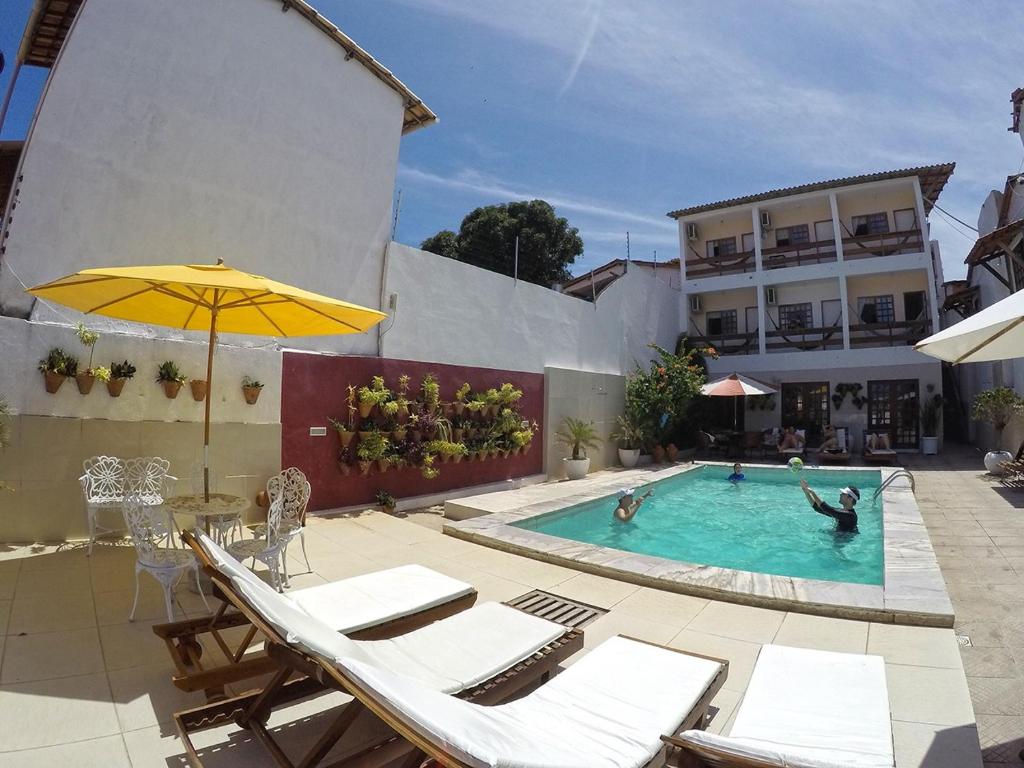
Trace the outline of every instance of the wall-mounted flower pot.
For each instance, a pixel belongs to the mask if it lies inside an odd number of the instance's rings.
[[[453,402],[453,408],[455,415],[462,416],[465,409],[465,404],[461,402]]]
[[[243,393],[246,403],[250,405],[255,405],[259,398],[262,388],[263,387],[243,387]]]
[[[44,371],[44,379],[46,392],[53,394],[57,392],[67,377],[62,374],[57,373],[53,371]]]
[[[409,411],[408,406],[400,404],[397,413],[397,419],[400,423],[405,424],[409,417]]]
[[[172,399],[176,398],[182,386],[182,382],[172,381],[162,381],[160,383],[167,398]]]
[[[452,430],[452,438],[453,442],[459,443],[463,441],[465,430],[461,428],[456,428]]]
[[[89,373],[77,373],[75,377],[77,386],[81,395],[88,395],[91,391],[95,382],[95,376]]]
[[[528,442],[522,447],[521,451],[523,455],[525,455],[529,453],[532,443],[533,442]]]
[[[395,442],[402,442],[405,440],[407,432],[405,429],[397,429],[392,432],[392,436]]]
[[[351,472],[351,466],[345,462],[339,461],[338,464],[339,470],[343,476],[349,476]]]
[[[370,402],[360,402],[359,407],[359,411],[360,417],[364,419],[369,417],[374,408],[374,404]]]
[[[110,396],[115,398],[120,396],[127,380],[126,378],[117,378],[115,379],[111,379],[106,382],[107,391]]]
[[[193,398],[196,402],[202,402],[205,398],[207,394],[207,382],[203,380],[196,380],[194,379],[189,382],[191,391]]]
[[[418,443],[422,442],[422,431],[417,429],[411,431],[411,439],[414,443]]]
[[[452,459],[455,464],[460,463],[463,459],[463,455],[462,453],[458,453],[453,456]]]
[[[342,447],[348,447],[352,441],[354,437],[355,433],[351,431],[346,430],[344,431],[339,431],[339,435]]]
[[[377,468],[380,473],[386,473],[391,463],[386,459],[380,459],[376,461]]]
[[[358,463],[360,470],[360,475],[369,475],[370,469],[372,465],[372,462],[367,460],[360,460]]]

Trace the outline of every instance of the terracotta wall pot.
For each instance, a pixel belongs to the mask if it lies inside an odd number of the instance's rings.
[[[246,403],[250,405],[255,405],[259,398],[260,394],[262,391],[262,387],[243,387],[243,393]]]
[[[44,371],[45,388],[47,392],[52,394],[57,392],[63,383],[66,377],[62,374],[51,371]]]
[[[364,460],[360,460],[358,463],[359,465],[361,475],[369,475],[370,470],[372,462]]]
[[[456,428],[452,430],[452,436],[453,442],[462,442],[464,436],[465,430],[461,428]]]
[[[95,376],[88,373],[78,373],[75,377],[77,386],[81,395],[88,395],[91,391],[95,382]]]
[[[381,459],[376,461],[378,471],[381,473],[385,473],[388,470],[390,463],[387,459]]]
[[[115,379],[111,379],[106,382],[108,393],[111,397],[119,397],[127,381],[127,378],[119,378]]]
[[[404,405],[400,405],[397,414],[397,418],[399,422],[404,424],[409,418],[409,412],[408,407]]]
[[[666,455],[669,461],[675,463],[678,457],[679,449],[672,443],[670,443],[665,450]]]
[[[340,431],[338,432],[342,447],[348,447],[352,441],[354,437],[355,433],[351,431]]]
[[[368,418],[374,407],[374,403],[368,403],[360,402],[359,407],[360,418]]]
[[[655,463],[663,463],[665,458],[665,449],[660,445],[655,445],[652,449],[652,458]]]
[[[465,404],[461,402],[453,403],[453,410],[456,415],[461,416],[465,409]]]
[[[406,429],[397,429],[392,432],[392,436],[395,442],[401,442],[405,440],[407,433]]]
[[[367,440],[373,432],[369,431],[359,431],[358,434],[361,441]]]
[[[182,382],[170,381],[162,381],[160,383],[164,391],[166,397],[170,399],[175,399],[177,396],[182,386]]]
[[[207,393],[207,382],[202,380],[194,380],[194,379],[189,382],[192,395],[194,400],[201,403],[205,398]]]

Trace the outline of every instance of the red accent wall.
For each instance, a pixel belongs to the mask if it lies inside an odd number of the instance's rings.
[[[398,498],[421,495],[540,473],[543,465],[542,448],[544,376],[540,374],[367,357],[353,357],[285,352],[283,358],[281,419],[282,427],[282,467],[296,466],[306,474],[312,488],[309,510],[319,510],[373,502],[378,489],[385,489]],[[523,418],[541,424],[528,454],[486,460],[482,462],[438,463],[441,475],[433,480],[424,479],[417,468],[409,468],[361,476],[357,467],[344,477],[335,462],[341,446],[338,435],[330,425],[328,417],[343,420],[347,414],[347,386],[351,384],[357,387],[368,384],[373,375],[383,375],[389,389],[396,390],[399,375],[406,374],[411,377],[410,390],[418,388],[423,377],[432,372],[439,380],[442,401],[450,401],[463,382],[468,382],[475,392],[509,382],[524,392],[518,406]],[[310,437],[310,426],[327,426],[326,437]]]

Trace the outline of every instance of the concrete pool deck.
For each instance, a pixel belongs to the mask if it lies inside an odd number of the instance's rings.
[[[880,586],[816,580],[688,563],[570,540],[517,527],[513,524],[613,494],[621,487],[647,485],[699,469],[704,464],[721,464],[714,461],[690,464],[601,471],[580,480],[551,483],[446,502],[445,517],[456,518],[444,525],[445,534],[513,553],[607,577],[695,596],[761,607],[849,619],[935,627],[953,627],[953,607],[908,478],[897,475],[883,491],[884,584]],[[786,471],[784,466],[745,462],[747,466]],[[899,469],[880,467],[883,484]],[[826,467],[830,471],[864,471],[865,467]]]

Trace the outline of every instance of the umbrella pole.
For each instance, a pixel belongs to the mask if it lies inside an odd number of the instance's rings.
[[[209,332],[207,370],[206,379],[207,389],[205,402],[203,462],[204,500],[208,504],[210,499],[209,480],[209,453],[210,431],[210,420],[212,393],[213,360],[216,343],[217,304],[219,291],[215,291]]]

